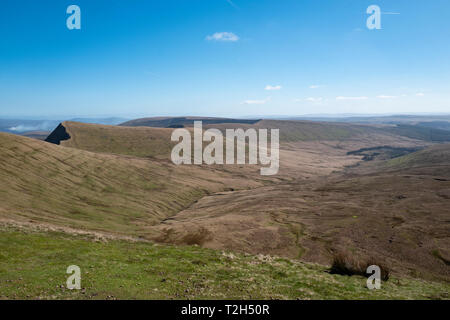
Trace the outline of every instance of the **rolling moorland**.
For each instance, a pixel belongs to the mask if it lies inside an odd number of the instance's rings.
[[[450,272],[450,131],[400,126],[296,121],[202,118],[205,128],[280,128],[280,172],[274,176],[261,176],[257,165],[174,166],[169,159],[174,143],[169,140],[173,128],[185,127],[192,131],[193,117],[137,119],[118,126],[63,121],[45,141],[0,132],[0,298],[191,298],[297,298],[328,299],[341,298],[448,299]],[[336,253],[344,253],[358,260],[374,259],[390,266],[391,277],[378,292],[366,290],[364,277],[330,274],[328,270]],[[76,292],[65,289],[65,267],[77,263],[82,269],[84,289]]]

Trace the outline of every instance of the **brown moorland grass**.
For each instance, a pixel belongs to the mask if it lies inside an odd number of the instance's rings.
[[[64,146],[101,153],[118,154],[127,155],[137,157],[144,157],[160,159],[168,159],[175,142],[171,142],[170,137],[173,129],[163,128],[137,127],[132,128],[126,127],[106,125],[89,124],[74,122],[63,122],[62,124],[71,138],[60,143]]]
[[[167,159],[168,142],[170,129],[115,127],[66,123],[72,138],[57,146],[46,144],[36,145],[27,140],[11,140],[8,147],[2,149],[1,185],[7,186],[11,180],[12,190],[0,192],[0,196],[4,203],[0,208],[0,214],[6,217],[68,226],[81,229],[120,233],[172,244],[196,244],[210,248],[261,254],[271,254],[328,264],[332,261],[332,250],[342,247],[367,256],[370,251],[387,258],[394,271],[412,275],[448,279],[448,266],[432,252],[438,250],[441,257],[448,257],[448,200],[445,190],[449,189],[442,165],[438,174],[426,164],[415,171],[399,168],[395,174],[384,174],[384,169],[367,173],[359,166],[343,174],[344,167],[358,163],[362,157],[346,155],[348,151],[380,145],[403,146],[416,146],[424,143],[396,136],[365,133],[318,141],[300,141],[303,136],[294,132],[294,137],[281,145],[280,174],[275,177],[261,177],[256,169],[249,166],[173,166]],[[323,133],[322,139],[334,137]],[[89,152],[78,149],[89,149],[96,152]]]
[[[367,259],[356,258],[354,255],[351,255],[347,252],[340,251],[334,254],[331,267],[330,268],[330,273],[333,274],[348,275],[346,276],[358,275],[366,277],[370,275],[367,274],[367,268],[370,266],[375,265],[380,268],[381,275],[381,280],[385,281],[389,280],[390,268],[386,264],[386,263],[377,258],[371,257]]]
[[[0,216],[6,219],[40,223],[49,223],[61,226],[137,236],[142,235],[143,226],[154,225],[182,210],[210,192],[215,192],[231,188],[237,189],[258,186],[260,182],[247,180],[208,168],[201,168],[193,166],[178,167],[168,162],[153,161],[125,156],[97,153],[59,146],[29,138],[4,133],[0,133]]]
[[[365,172],[364,165],[349,169],[344,173],[334,173],[328,176],[305,179],[299,178],[286,183],[264,186],[254,189],[215,194],[203,198],[162,225],[151,227],[167,234],[166,242],[183,243],[184,234],[203,227],[214,235],[203,246],[216,249],[286,256],[329,265],[333,258],[333,251],[345,249],[354,254],[366,257],[374,256],[386,258],[393,271],[409,275],[429,278],[450,279],[450,271],[447,263],[450,251],[449,217],[450,209],[448,202],[450,198],[450,165],[445,155],[431,165],[426,159],[419,165],[409,168],[376,171],[372,168],[384,166],[370,165],[370,171]],[[436,149],[440,153],[450,149],[450,144],[429,148],[432,154]],[[407,159],[417,157],[412,153]]]

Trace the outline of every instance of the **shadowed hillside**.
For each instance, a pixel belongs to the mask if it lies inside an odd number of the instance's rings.
[[[375,161],[362,164],[362,163],[351,171],[360,174],[375,174],[394,172],[411,172],[435,175],[450,176],[450,144],[437,144],[412,153],[384,161]]]
[[[442,144],[440,145],[436,145],[428,148],[399,158],[393,159],[386,163],[386,168],[399,169],[410,169],[420,167],[428,167],[435,166],[446,167],[450,167],[450,144]]]

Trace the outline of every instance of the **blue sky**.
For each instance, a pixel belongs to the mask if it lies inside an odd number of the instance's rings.
[[[0,4],[0,116],[92,116],[197,115],[220,116],[331,114],[346,113],[387,113],[450,112],[450,1],[389,0],[232,0],[147,1],[141,0],[39,0],[2,0]],[[382,30],[368,30],[366,26],[366,9],[371,4],[380,5]],[[81,8],[81,30],[67,30],[67,6],[75,4]]]

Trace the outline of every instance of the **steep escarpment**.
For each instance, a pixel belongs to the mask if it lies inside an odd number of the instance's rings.
[[[58,145],[60,145],[61,141],[69,140],[71,138],[62,122],[51,132],[51,134],[44,140],[47,142],[52,143]]]

